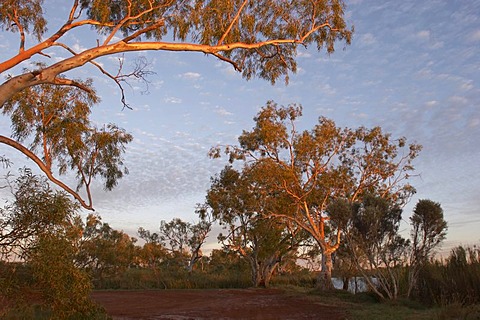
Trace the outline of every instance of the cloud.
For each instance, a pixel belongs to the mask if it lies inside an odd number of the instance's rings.
[[[361,119],[362,120],[367,119],[369,118],[368,114],[362,112],[358,113],[357,112],[353,112],[350,114],[353,118],[357,119]]]
[[[230,116],[234,114],[228,111],[224,108],[222,107],[216,106],[214,112],[222,116]]]
[[[167,103],[174,104],[178,104],[182,103],[182,99],[177,97],[168,97],[163,100]]]
[[[418,31],[415,35],[415,38],[421,41],[421,42],[425,42],[430,48],[431,49],[438,49],[443,47],[445,42],[436,40],[434,34],[429,30],[420,30],[422,31]]]
[[[319,91],[325,94],[330,95],[334,95],[336,93],[336,89],[329,84],[327,83],[323,84],[320,84],[318,87]]]
[[[297,57],[300,58],[311,58],[312,56],[312,54],[307,51],[303,51],[299,50],[297,54]]]
[[[377,40],[374,35],[370,33],[367,33],[360,36],[360,42],[365,45],[371,45],[376,43],[377,41]]]
[[[455,107],[467,105],[468,103],[468,99],[464,97],[460,96],[453,96],[449,98],[449,102],[455,106]]]
[[[470,90],[474,88],[473,81],[471,80],[467,80],[465,81],[460,85],[460,89],[464,91],[466,91]]]
[[[473,118],[469,119],[468,127],[471,128],[475,128],[479,126],[480,124],[480,118]]]
[[[431,100],[425,103],[426,107],[430,108],[434,107],[438,105],[438,101],[434,100]]]
[[[430,31],[428,30],[422,30],[416,33],[416,37],[422,40],[429,40],[431,35]]]
[[[157,81],[153,81],[149,84],[155,89],[157,89],[161,88],[164,84],[164,80],[155,80]]]
[[[479,42],[480,40],[480,29],[474,31],[469,35],[468,40],[472,42]]]
[[[179,77],[183,79],[192,80],[197,80],[201,79],[201,74],[194,72],[185,72],[187,73],[180,74]]]
[[[71,46],[74,51],[78,53],[82,52],[88,49],[87,47],[83,46],[79,43],[78,42],[76,43]]]

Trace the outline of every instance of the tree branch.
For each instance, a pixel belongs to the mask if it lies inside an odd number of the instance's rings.
[[[243,10],[243,9],[248,2],[248,0],[245,0],[240,7],[236,15],[231,22],[227,29],[219,40],[217,44],[217,45],[221,45],[224,41],[226,37],[231,30],[233,26],[237,21],[238,20],[240,15]]]
[[[195,52],[200,52],[208,54],[217,54],[224,51],[231,51],[237,49],[244,49],[248,50],[270,45],[287,44],[291,44],[298,43],[298,40],[290,39],[277,39],[251,44],[240,42],[215,46],[201,44],[187,43],[153,42],[145,42],[127,43],[122,41],[106,46],[94,47],[76,55],[56,63],[34,73],[25,74],[10,78],[0,86],[0,108],[17,92],[34,85],[43,84],[55,84],[56,78],[59,74],[82,66],[87,63],[92,61],[97,58],[123,52],[147,51],[152,50]],[[51,37],[47,44],[46,41],[27,51],[30,56],[53,44],[52,39],[57,39],[68,30],[61,29],[57,37]],[[10,65],[13,66],[30,57],[22,56],[20,61],[15,62],[11,59],[1,64],[0,65],[0,73]]]
[[[41,159],[37,157],[34,153],[16,141],[7,137],[0,135],[0,143],[8,145],[16,149],[25,155],[29,158],[36,163],[40,170],[46,174],[50,181],[51,181],[68,193],[74,197],[85,209],[94,211],[91,201],[87,204],[78,193],[74,191],[69,187],[62,182],[56,179],[53,175],[49,168],[43,163]]]

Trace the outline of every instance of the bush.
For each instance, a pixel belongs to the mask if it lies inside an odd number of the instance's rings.
[[[436,262],[431,262],[424,267],[420,272],[419,277],[419,286],[414,297],[423,303],[440,305],[459,304],[464,306],[476,304],[480,303],[480,262],[479,249],[475,247],[471,248],[464,248],[461,246],[453,249],[446,263]]]

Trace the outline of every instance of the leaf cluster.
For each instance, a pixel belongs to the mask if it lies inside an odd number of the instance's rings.
[[[0,209],[0,249],[2,254],[6,256],[12,253],[22,256],[28,255],[28,249],[35,245],[41,236],[45,234],[66,234],[72,230],[72,225],[78,206],[70,201],[67,195],[64,193],[52,190],[44,178],[40,178],[32,173],[30,169],[22,169],[18,178],[12,183],[8,182],[13,194],[13,200]]]
[[[43,35],[47,30],[46,26],[47,22],[43,15],[43,0],[4,0],[0,2],[0,30],[23,33],[31,33],[40,41]]]
[[[265,0],[258,1],[238,0],[198,0],[194,1],[183,1],[180,10],[167,19],[173,28],[173,36],[183,41],[190,39],[196,42],[212,46],[231,43],[244,43],[248,44],[263,43],[267,45],[248,50],[238,50],[221,52],[225,59],[233,62],[245,78],[259,77],[273,82],[281,76],[285,76],[289,70],[295,72],[297,67],[295,59],[297,44],[306,45],[315,44],[318,49],[326,48],[329,53],[334,52],[334,43],[339,40],[344,40],[349,44],[351,39],[352,31],[348,30],[343,17],[345,6],[343,2],[334,0],[310,1],[287,1]],[[283,45],[267,44],[272,39],[292,39]]]
[[[81,187],[85,187],[89,198],[89,204],[81,202],[86,208],[91,208],[90,186],[95,176],[104,179],[104,189],[109,190],[114,188],[118,182],[128,171],[123,162],[123,154],[125,150],[125,145],[132,141],[132,136],[111,123],[101,128],[97,128],[90,123],[91,107],[100,101],[92,87],[91,80],[85,82],[78,81],[82,88],[70,86],[58,86],[47,84],[31,87],[14,95],[12,99],[7,102],[1,112],[11,118],[12,136],[18,140],[12,142],[6,137],[8,143],[20,144],[29,143],[29,150],[24,149],[21,145],[16,147],[33,159],[46,174],[51,174],[54,166],[58,166],[58,172],[61,176],[70,170],[76,173],[77,181],[77,193]],[[38,158],[36,154],[40,154],[42,158]],[[73,190],[66,189],[73,194]]]

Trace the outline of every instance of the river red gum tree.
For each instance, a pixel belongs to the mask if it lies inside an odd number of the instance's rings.
[[[283,206],[270,206],[263,212],[263,216],[287,220],[302,228],[314,238],[322,250],[322,269],[318,279],[318,286],[323,289],[333,288],[331,278],[333,265],[332,254],[341,246],[342,234],[351,218],[351,210],[343,210],[367,194],[374,194],[398,203],[404,203],[415,189],[406,181],[414,169],[412,162],[422,147],[415,144],[407,145],[405,138],[394,139],[378,127],[370,129],[362,127],[356,129],[338,128],[332,120],[321,117],[313,129],[300,132],[296,129],[295,122],[302,114],[302,107],[294,105],[282,107],[270,101],[254,118],[255,126],[251,131],[244,131],[239,138],[239,146],[228,146],[225,150],[231,161],[242,161],[244,165],[243,170],[257,170],[255,183],[262,186],[263,190],[283,203]],[[220,148],[213,148],[210,155],[214,157],[220,156]]]

